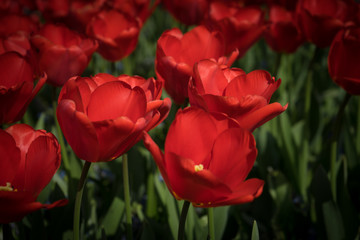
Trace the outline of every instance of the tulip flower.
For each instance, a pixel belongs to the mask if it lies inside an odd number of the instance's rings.
[[[222,35],[218,32],[211,32],[203,26],[198,26],[183,35],[180,30],[176,28],[163,33],[157,42],[157,46],[155,64],[156,74],[158,78],[165,83],[165,88],[167,92],[178,105],[182,104],[188,96],[187,89],[189,79],[192,74],[193,65],[199,60],[209,58],[218,58],[224,55],[224,44]]]
[[[60,126],[66,139],[78,157],[89,162],[108,161],[115,159],[130,149],[135,143],[141,139],[143,131],[148,131],[164,120],[170,109],[171,103],[169,99],[160,100],[162,83],[152,78],[146,79],[124,75],[117,77],[107,74],[98,74],[93,77],[72,77],[63,87],[58,98],[57,116]]]
[[[227,3],[227,2],[216,1],[211,3],[208,17],[204,20],[206,25],[211,29],[219,31],[224,35],[226,47],[225,53],[228,54],[238,48],[241,57],[245,54],[248,49],[261,37],[266,27],[264,23],[264,14],[260,7],[254,6],[242,7],[231,2]]]
[[[35,80],[34,77],[34,70],[27,60],[16,52],[7,52],[0,55],[0,124],[16,122],[22,118],[29,104],[46,82],[46,75],[42,76],[34,87]]]
[[[114,0],[110,3],[110,7],[111,7],[133,17],[138,17],[140,18],[142,23],[144,24],[148,18],[152,13],[153,12],[160,1],[158,0],[153,1],[151,0]]]
[[[48,83],[54,86],[62,86],[70,77],[82,74],[89,62],[93,53],[97,49],[98,45],[96,41],[91,39],[85,38],[64,26],[59,26],[51,24],[45,24],[37,34],[31,38],[33,44],[39,52],[39,65],[40,71],[44,71],[48,76]]]
[[[162,0],[162,3],[167,10],[179,21],[184,24],[189,25],[198,25],[200,24],[207,13],[209,8],[210,1],[208,0]]]
[[[299,46],[304,43],[305,39],[296,21],[294,11],[290,11],[281,6],[276,5],[272,5],[269,9],[269,19],[270,27],[265,30],[264,36],[267,43],[274,51],[281,52],[291,53],[296,51]]]
[[[349,93],[355,95],[360,95],[360,74],[358,70],[360,66],[359,56],[360,52],[360,28],[358,27],[340,31],[335,37],[331,45],[328,57],[328,65],[329,73],[334,82],[344,89]]]
[[[20,31],[26,35],[28,37],[38,29],[38,23],[36,22],[32,19],[28,17],[22,15],[14,14],[4,14],[0,16],[0,35],[5,36],[9,35],[16,32]]]
[[[144,143],[146,147],[151,153],[171,193],[178,199],[183,199],[190,202],[197,207],[214,207],[218,206],[240,204],[250,202],[260,195],[262,192],[264,182],[259,179],[246,179],[249,173],[252,168],[257,155],[257,151],[254,138],[250,132],[240,127],[236,121],[227,117],[223,114],[211,114],[201,109],[194,107],[189,107],[183,110],[179,110],[174,121],[170,127],[166,138],[164,154],[146,132],[144,136]]]
[[[228,66],[214,60],[209,59],[196,62],[194,69],[194,76],[189,83],[189,99],[191,105],[200,107],[210,112],[215,112],[224,113],[231,117],[236,119],[242,127],[251,131],[278,115],[287,109],[287,105],[283,107],[280,103],[275,103],[269,104],[272,95],[280,85],[281,81],[280,79],[276,81],[272,78],[268,72],[261,70],[256,70],[246,74],[242,69],[234,68],[229,68]]]
[[[105,10],[100,12],[92,18],[87,27],[87,35],[94,38],[98,40],[99,44],[98,51],[102,57],[109,61],[115,62],[127,56],[133,52],[138,42],[138,38],[142,23],[140,19],[132,17],[115,10],[111,10],[107,11]]]
[[[0,130],[0,154],[1,158],[0,165],[0,223],[7,223],[21,220],[25,215],[43,208],[49,209],[65,205],[68,201],[64,199],[50,204],[44,204],[35,201],[44,187],[48,184],[59,167],[61,162],[60,147],[54,135],[41,130],[35,130],[31,127],[25,124],[16,124],[4,130]]]
[[[355,20],[355,17],[357,13],[357,4],[351,0],[300,0],[296,10],[299,23],[307,40],[313,43],[319,47],[328,47],[332,41],[337,32],[348,25],[352,25]]]

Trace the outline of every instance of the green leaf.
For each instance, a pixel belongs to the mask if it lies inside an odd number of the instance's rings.
[[[338,208],[337,207],[332,200],[327,202],[323,203],[322,207],[323,211],[324,220],[326,228],[327,236],[329,240],[337,240],[344,239],[345,235],[343,225],[342,218]]]
[[[179,215],[176,202],[177,200],[171,195],[169,191],[167,191],[166,194],[166,207],[168,215],[168,223],[172,234],[174,239],[176,239],[178,234],[179,220]]]
[[[157,198],[155,192],[154,173],[149,173],[147,181],[147,196],[146,209],[146,213],[147,217],[151,218],[156,216],[157,214]]]
[[[254,221],[252,231],[252,233],[251,240],[259,240],[259,234],[258,227],[255,219]]]
[[[116,197],[115,197],[110,207],[107,212],[106,216],[103,220],[102,225],[104,228],[107,235],[114,235],[116,232],[118,228],[121,219],[124,213],[125,208],[125,204],[120,198]]]
[[[223,207],[218,207],[214,208],[214,216],[215,234],[215,239],[221,239],[223,234],[224,233],[228,218],[228,214],[230,207],[231,206],[225,206]]]

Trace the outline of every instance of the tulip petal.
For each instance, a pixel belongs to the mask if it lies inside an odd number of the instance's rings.
[[[244,116],[238,117],[237,119],[239,123],[242,127],[251,131],[253,131],[258,127],[280,114],[287,109],[287,103],[284,107],[279,103],[275,102],[275,103],[270,104],[263,107]]]
[[[203,207],[212,207],[229,205],[242,204],[246,203],[251,202],[256,198],[260,196],[263,190],[264,181],[259,179],[253,178],[247,180],[241,184],[239,184],[236,190],[231,194],[229,194],[227,199],[223,201],[214,203],[214,204],[202,206]]]
[[[212,153],[212,158],[208,169],[225,184],[232,189],[243,182],[252,168],[256,159],[257,153],[255,139],[249,131],[241,128],[230,128],[219,135],[215,141]]]
[[[94,122],[93,124],[96,130],[100,148],[100,157],[99,161],[108,161],[112,160],[118,156],[118,152],[126,147],[127,143],[127,139],[134,130],[135,132],[135,124],[131,120],[126,117],[121,117],[114,120],[106,120],[98,122]],[[136,130],[141,132],[142,130]]]
[[[32,212],[42,209],[42,208],[49,209],[56,207],[60,207],[66,205],[69,201],[66,199],[62,199],[50,204],[43,204],[39,202],[34,202],[29,195],[29,193],[23,192],[0,192],[0,223],[6,223],[19,221],[26,215]]]
[[[269,101],[272,95],[282,82],[278,80],[276,83],[268,72],[263,70],[256,70],[249,73],[245,76],[235,78],[230,82],[225,91],[225,96],[234,96],[240,98],[241,96],[252,95],[257,95],[262,96]]]
[[[156,60],[156,73],[158,78],[164,82],[164,86],[167,92],[176,103],[180,105],[184,102],[186,97],[188,96],[187,93],[188,82],[190,77],[192,74],[192,66],[185,63],[180,62],[176,62],[174,58],[170,56],[166,56]]]
[[[57,108],[57,116],[60,126],[65,137],[76,154],[80,158],[87,161],[96,162],[99,157],[99,146],[97,137],[95,129],[88,117],[84,113],[76,111],[76,107],[74,101],[66,99],[63,99],[59,104]]]
[[[26,104],[28,101],[30,96],[33,89],[33,83],[29,82],[24,82],[10,89],[0,88],[0,102],[4,104],[0,104],[0,123],[9,123],[14,122],[20,120],[24,113],[26,109]]]
[[[164,154],[146,131],[144,131],[143,134],[143,141],[144,145],[148,150],[151,154],[156,163],[163,178],[170,192],[173,193],[168,177],[167,171],[166,170],[165,159]]]
[[[190,31],[185,34],[181,40],[181,51],[182,62],[186,62],[189,66],[193,66],[198,61],[203,59],[214,58],[216,59],[224,55],[225,46],[223,36],[220,32],[214,31],[210,31],[204,26],[201,25],[194,28]]]
[[[15,52],[7,52],[0,55],[0,77],[1,81],[0,86],[7,87],[5,88],[10,88],[23,82],[33,82],[33,71],[31,66],[26,60],[26,59],[19,54]]]
[[[122,116],[126,116],[135,123],[137,119],[143,117],[146,111],[146,97],[144,91],[140,87],[136,87],[132,89],[127,83],[119,81],[113,82],[106,83],[100,86],[92,93],[90,101],[88,106],[87,113],[91,121],[99,121],[118,118]]]
[[[230,116],[236,118],[240,118],[245,114],[260,108],[266,105],[266,99],[262,97],[258,96],[248,96],[244,97],[239,100],[238,98],[229,96],[218,96],[207,94],[202,96],[206,104],[206,110],[213,112],[221,112],[225,113]]]
[[[198,108],[191,107],[184,110],[183,111],[179,110],[175,119],[169,129],[165,144],[165,152],[171,152],[185,158],[191,158],[196,165],[204,162],[208,158],[212,148],[212,146],[217,135],[217,127],[215,123],[215,119],[208,113]]]
[[[9,182],[12,184],[18,168],[20,164],[21,157],[20,150],[16,145],[16,143],[14,139],[10,134],[3,130],[0,130],[0,154],[1,158],[0,165],[0,186],[6,186],[6,183]]]
[[[221,95],[228,84],[228,82],[221,67],[218,63],[213,60],[206,59],[194,64],[194,84],[198,90],[199,94],[204,94],[204,93],[216,95]]]
[[[23,190],[32,192],[36,198],[43,188],[48,184],[59,167],[61,162],[60,147],[54,135],[44,135],[36,138],[30,145],[26,155],[25,170],[25,182]]]
[[[75,46],[70,47],[66,48],[62,46],[55,45],[43,51],[40,60],[39,64],[41,70],[46,72],[48,76],[48,80],[47,82],[55,86],[61,86],[71,77],[79,75],[84,71],[87,66],[88,58],[85,54],[79,47]],[[51,61],[48,60],[51,59]]]
[[[176,194],[179,197],[194,203],[201,204],[223,200],[225,196],[231,193],[230,189],[225,185],[214,175],[208,170],[204,169],[200,171],[195,170],[195,164],[193,160],[185,157],[180,156],[171,152],[165,152],[166,166],[166,170],[168,174],[169,181],[171,188]]]

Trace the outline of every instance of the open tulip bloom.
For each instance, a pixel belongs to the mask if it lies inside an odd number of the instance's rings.
[[[171,193],[178,199],[183,199],[188,201],[197,207],[214,207],[218,206],[240,204],[250,202],[261,194],[264,182],[256,178],[245,180],[252,168],[257,155],[256,143],[251,132],[240,127],[236,120],[229,118],[224,114],[211,114],[199,108],[193,107],[189,107],[183,110],[179,110],[174,121],[170,127],[165,142],[165,152],[163,153],[146,132],[144,136],[144,143],[146,147],[151,153]]]
[[[242,127],[251,131],[255,129],[278,115],[287,109],[287,105],[283,106],[277,102],[269,104],[272,95],[280,85],[281,81],[280,79],[276,81],[272,78],[268,72],[261,70],[256,70],[246,74],[242,69],[236,68],[230,68],[226,65],[211,59],[207,59],[196,63],[194,67],[194,77],[189,82],[189,98],[191,106],[197,106],[211,112],[217,112],[224,113],[231,117],[236,119]]]
[[[58,101],[57,116],[60,126],[66,139],[78,157],[89,162],[108,161],[115,159],[127,151],[141,139],[143,130],[148,131],[165,119],[170,109],[171,103],[170,99],[160,100],[162,86],[162,82],[152,78],[146,79],[124,75],[117,77],[107,74],[98,74],[93,77],[73,77],[65,84],[60,93]]]
[[[16,124],[4,130],[0,130],[0,154],[1,158],[0,165],[0,223],[7,223],[21,220],[25,215],[43,208],[49,209],[55,207],[67,204],[67,200],[63,199],[50,204],[44,204],[35,201],[44,187],[48,184],[60,165],[61,158],[60,151],[60,147],[54,135],[41,130],[35,130],[30,126],[23,124]]]

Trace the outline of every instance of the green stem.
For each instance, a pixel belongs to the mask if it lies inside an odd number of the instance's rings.
[[[130,191],[129,182],[128,165],[128,161],[127,154],[124,154],[123,157],[122,162],[123,160],[123,174],[124,194],[125,200],[126,220],[126,224],[127,240],[131,240],[133,239],[132,230],[132,218],[130,200]]]
[[[306,122],[308,120],[311,103],[312,82],[313,70],[315,62],[317,57],[320,53],[321,49],[317,47],[316,47],[313,53],[313,55],[309,63],[307,72],[305,90],[305,109],[304,107],[305,118]]]
[[[132,63],[130,55],[128,56],[123,59],[122,58],[122,62],[124,69],[124,74],[129,75],[129,76],[132,75],[133,70],[132,67]]]
[[[85,163],[82,170],[81,176],[79,181],[78,188],[75,201],[73,225],[73,239],[75,240],[79,240],[80,220],[80,216],[81,204],[84,186],[85,184],[86,178],[88,174],[89,169],[91,165],[91,162],[85,161]]]
[[[351,95],[347,93],[338,111],[334,125],[333,130],[333,134],[331,142],[331,146],[330,171],[330,180],[333,197],[333,198],[336,203],[337,198],[336,189],[336,178],[337,173],[336,169],[337,153],[337,143],[340,133],[342,121],[345,109],[346,106],[350,99]]]
[[[360,146],[360,97],[358,97],[358,109],[357,114],[358,112],[357,117],[357,126],[356,141],[356,146],[358,146]],[[357,150],[358,156],[360,153],[360,148],[358,147]]]
[[[188,201],[184,201],[183,208],[182,206],[182,211],[180,217],[179,227],[178,232],[178,240],[182,240],[184,239],[185,231],[185,224],[188,211],[190,204],[190,202]]]
[[[274,71],[273,76],[275,76],[277,79],[278,77],[281,64],[281,62],[283,54],[281,53],[276,53],[276,58],[274,67]]]
[[[209,238],[207,239],[211,240],[215,240],[215,236],[214,219],[214,209],[212,208],[208,208],[208,224],[209,234]]]

